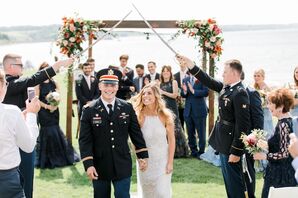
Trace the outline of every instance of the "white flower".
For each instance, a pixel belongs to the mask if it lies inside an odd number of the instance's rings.
[[[205,43],[205,47],[210,48],[211,44],[210,46],[210,42],[206,41]]]
[[[63,45],[66,46],[67,46],[68,42],[67,40],[63,40]]]
[[[212,36],[210,39],[211,42],[215,42],[216,41],[216,37]]]
[[[59,101],[60,99],[60,94],[57,92],[52,92],[52,97],[53,97],[55,101]]]
[[[75,42],[76,39],[73,37],[72,37],[68,40],[71,42]]]

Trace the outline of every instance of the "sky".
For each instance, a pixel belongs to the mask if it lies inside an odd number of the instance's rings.
[[[298,2],[295,0],[145,0],[58,0],[2,0],[0,14],[0,26],[37,25],[61,24],[61,18],[65,16],[70,17],[77,13],[81,17],[85,19],[104,20],[119,20],[131,10],[133,10],[132,1],[138,8],[147,20],[181,20],[200,19],[215,18],[221,25],[244,24],[283,24],[298,23],[298,16],[297,12]],[[135,11],[126,20],[136,20],[141,19]]]

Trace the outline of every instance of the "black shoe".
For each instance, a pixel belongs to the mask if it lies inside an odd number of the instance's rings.
[[[199,156],[198,153],[192,153],[190,156],[190,157],[195,158],[197,158]]]
[[[206,153],[203,151],[199,151],[198,154],[199,155],[204,154],[202,153]]]

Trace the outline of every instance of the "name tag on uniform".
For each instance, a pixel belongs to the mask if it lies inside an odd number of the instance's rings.
[[[101,124],[102,122],[102,121],[101,117],[93,117],[92,119],[92,123],[95,124]]]

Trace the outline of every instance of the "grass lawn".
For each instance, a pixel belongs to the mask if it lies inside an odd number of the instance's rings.
[[[172,181],[173,197],[176,198],[218,198],[226,197],[226,195],[223,180],[220,168],[215,167],[212,165],[200,160],[188,158],[190,159],[174,159],[174,171]],[[80,162],[72,166],[61,168],[40,170],[42,169],[35,169],[34,192],[34,197],[39,198],[49,198],[56,197],[54,198],[83,197],[92,197],[93,195],[92,187],[91,183],[87,178],[81,162]],[[65,133],[66,119],[66,75],[61,74],[53,78],[60,83],[59,84],[62,101],[59,107],[60,109],[60,125]],[[260,197],[263,183],[262,174],[257,175],[256,197]],[[75,117],[72,124],[73,128],[73,145],[77,152],[78,150],[78,142],[75,138],[77,119],[77,117]],[[131,192],[136,192],[136,176],[135,165],[134,163],[131,190]],[[26,71],[25,74],[31,74],[35,71]],[[77,106],[72,106],[75,111]]]

